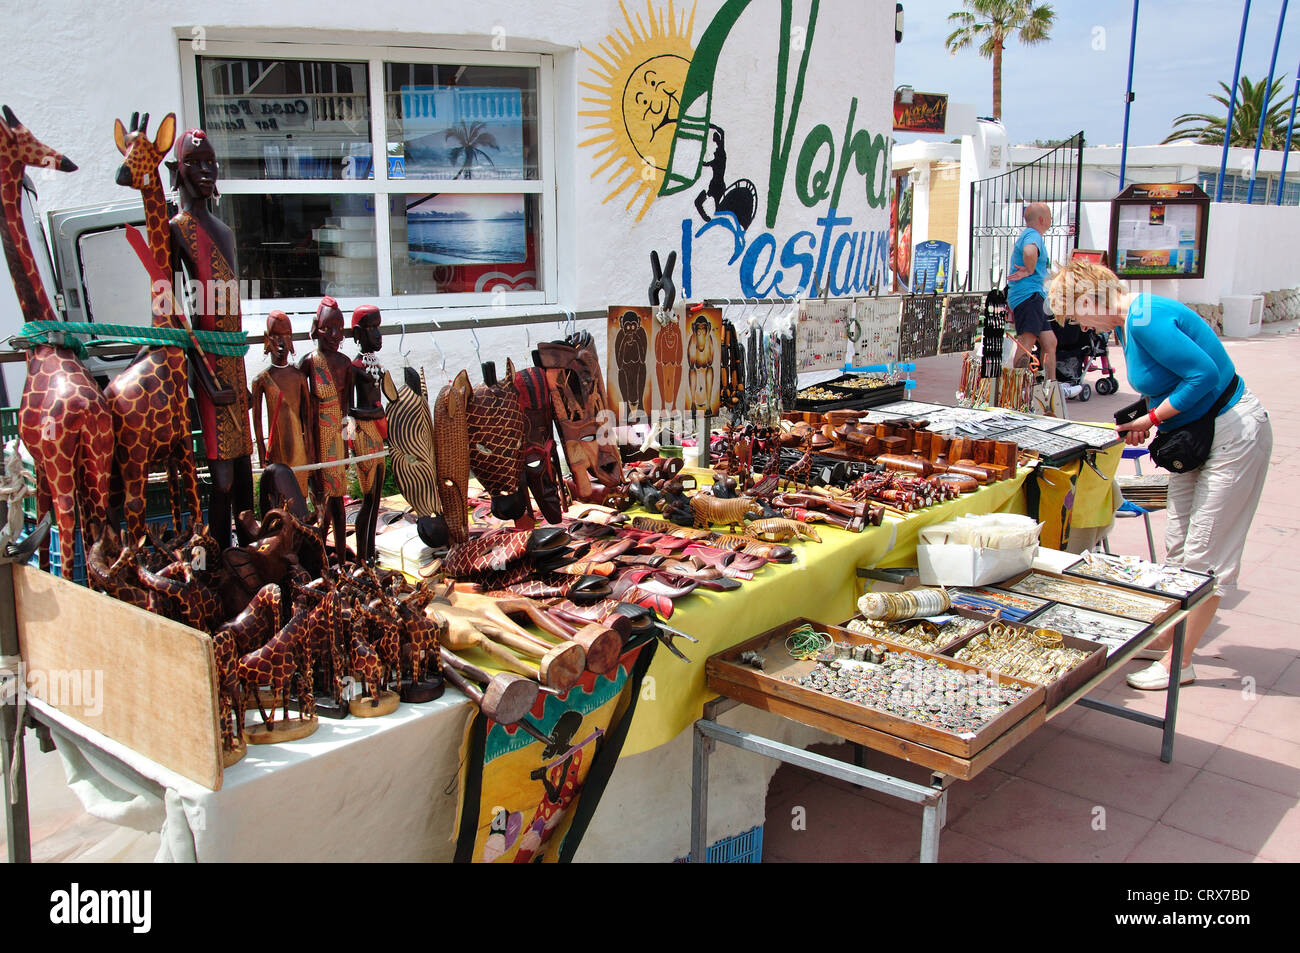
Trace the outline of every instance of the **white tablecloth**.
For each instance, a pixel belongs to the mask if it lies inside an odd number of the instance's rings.
[[[158,861],[448,861],[454,855],[453,831],[458,795],[459,748],[473,707],[460,692],[449,687],[442,698],[423,705],[403,705],[390,715],[369,719],[320,720],[319,729],[308,738],[281,745],[249,746],[247,757],[225,771],[222,789],[212,793],[39,701],[29,698],[29,704],[52,729],[72,789],[91,815],[140,830],[162,832]]]

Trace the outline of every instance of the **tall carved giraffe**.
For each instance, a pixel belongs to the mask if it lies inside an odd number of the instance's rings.
[[[180,346],[154,347],[118,375],[105,391],[113,422],[116,464],[125,499],[124,505],[129,537],[138,539],[145,531],[145,488],[151,469],[167,469],[174,530],[180,533],[183,503],[195,527],[202,521],[187,403],[188,379],[185,349]],[[140,190],[145,210],[147,241],[153,261],[149,271],[154,327],[180,328],[179,305],[170,285],[171,247],[169,222],[159,166],[175,141],[176,115],[167,114],[151,142],[147,134],[148,115],[133,114],[129,131],[119,119],[114,124],[115,145],[125,158],[116,175],[117,184]]]
[[[71,566],[78,506],[91,538],[96,539],[106,520],[113,451],[111,418],[102,392],[72,349],[43,343],[29,350],[27,358],[27,379],[20,406],[19,435],[35,461],[38,517],[54,511],[66,568]],[[38,141],[5,105],[0,130],[0,204],[4,212],[3,246],[25,321],[53,321],[57,319],[43,285],[24,226],[19,199],[26,165],[71,172],[77,167],[66,157]],[[40,566],[48,570],[50,564],[48,544],[41,545]]]

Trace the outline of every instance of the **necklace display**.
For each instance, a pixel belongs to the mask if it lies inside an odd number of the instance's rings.
[[[962,735],[976,732],[1007,709],[1024,699],[1033,689],[1029,686],[1001,681],[996,675],[953,668],[938,660],[878,647],[873,656],[882,659],[878,664],[844,659],[820,661],[805,675],[784,677],[786,681],[922,725]]]
[[[1136,593],[1101,588],[1037,573],[1032,573],[1009,587],[1013,591],[1042,597],[1054,602],[1062,602],[1107,613],[1150,622],[1155,621],[1169,605],[1165,600]]]
[[[992,622],[987,631],[975,636],[954,655],[957,660],[1045,686],[1065,676],[1069,671],[1087,660],[1089,653],[1080,649],[1065,647],[1063,633],[1045,628],[1031,629]]]

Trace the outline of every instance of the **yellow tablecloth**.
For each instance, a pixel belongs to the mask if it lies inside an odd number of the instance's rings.
[[[1032,471],[1023,468],[1014,478],[996,483],[944,504],[918,511],[902,519],[886,518],[885,524],[857,534],[819,525],[823,543],[804,542],[793,545],[799,557],[793,565],[767,565],[740,589],[728,594],[697,590],[679,603],[668,624],[701,640],[698,645],[679,639],[675,643],[693,662],[688,665],[660,646],[643,684],[642,693],[622,754],[634,755],[666,743],[699,718],[703,704],[711,695],[705,684],[705,660],[711,655],[791,619],[801,616],[825,623],[838,623],[855,615],[859,585],[857,568],[914,566],[917,535],[922,528],[966,513],[1024,512],[1023,482]]]

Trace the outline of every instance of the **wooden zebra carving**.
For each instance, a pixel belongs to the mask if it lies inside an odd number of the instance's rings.
[[[423,373],[409,367],[405,369],[405,383],[387,409],[390,459],[398,485],[406,501],[419,516],[431,516],[443,512],[438,493],[433,416],[429,406],[427,387]]]

